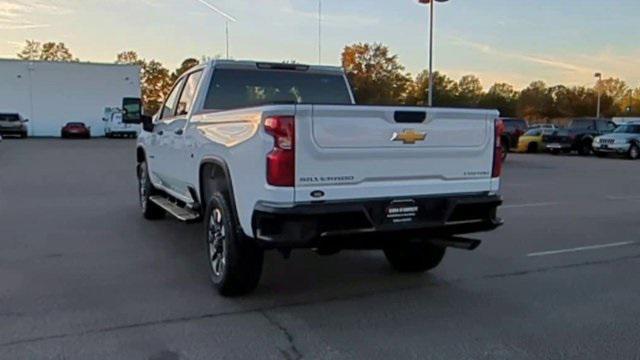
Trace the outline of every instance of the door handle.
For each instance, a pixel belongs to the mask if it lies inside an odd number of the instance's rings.
[[[179,129],[175,131],[175,134],[178,135],[183,135],[184,132],[183,129]]]

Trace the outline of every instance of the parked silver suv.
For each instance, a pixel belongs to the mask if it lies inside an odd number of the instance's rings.
[[[26,124],[28,121],[28,119],[24,119],[17,113],[0,113],[0,136],[12,135],[17,136],[21,138],[26,138],[28,135],[28,130]]]
[[[631,122],[622,125],[617,128],[611,133],[597,137],[593,140],[593,150],[596,155],[602,157],[611,154],[616,154],[625,155],[631,159],[637,159],[640,155],[640,122]]]

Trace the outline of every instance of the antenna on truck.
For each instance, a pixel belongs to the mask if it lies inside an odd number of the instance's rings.
[[[204,0],[195,0],[202,4],[220,15],[225,18],[225,25],[226,47],[226,58],[229,59],[229,22],[237,22],[237,19],[213,5]]]

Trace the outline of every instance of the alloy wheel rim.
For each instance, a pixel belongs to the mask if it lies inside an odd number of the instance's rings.
[[[638,156],[638,148],[634,146],[632,146],[631,149],[631,158],[636,159]]]
[[[224,272],[226,264],[226,254],[225,250],[226,236],[226,229],[223,223],[223,215],[220,209],[215,208],[211,213],[207,237],[208,241],[208,249],[210,264],[213,274],[217,277],[221,277]]]

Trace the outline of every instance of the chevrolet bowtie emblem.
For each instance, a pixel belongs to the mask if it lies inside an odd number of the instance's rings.
[[[392,136],[391,141],[401,141],[405,144],[414,144],[418,141],[424,141],[427,135],[426,132],[420,132],[415,130],[407,129],[400,132],[394,132]]]

